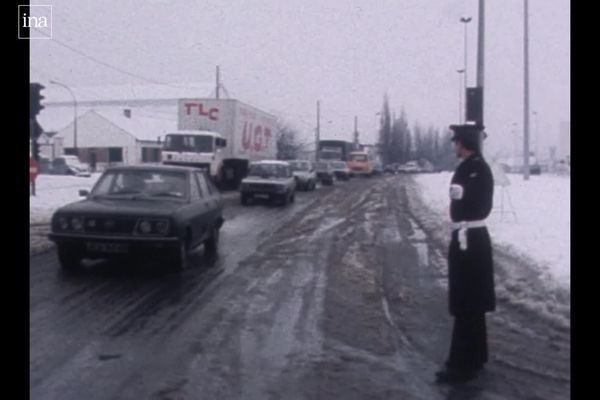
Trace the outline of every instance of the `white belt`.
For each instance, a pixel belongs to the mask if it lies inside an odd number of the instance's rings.
[[[458,230],[458,238],[461,251],[467,250],[467,240],[466,233],[467,229],[474,228],[485,227],[486,225],[485,220],[477,220],[473,221],[464,221],[452,223],[452,230]]]

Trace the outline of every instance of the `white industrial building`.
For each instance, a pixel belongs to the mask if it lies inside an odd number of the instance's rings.
[[[46,133],[37,141],[41,144],[41,154],[50,160],[64,154],[77,154],[82,162],[86,162],[95,170],[100,171],[109,166],[160,162],[160,150],[164,136],[169,131],[177,129],[177,107],[179,98],[204,97],[212,90],[210,85],[133,85],[71,88],[71,92],[59,86],[43,83],[46,88],[42,91],[44,108],[38,116],[38,121]]]

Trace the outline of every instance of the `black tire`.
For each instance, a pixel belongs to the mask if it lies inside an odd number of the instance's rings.
[[[174,271],[180,271],[186,269],[189,265],[188,257],[189,249],[189,241],[186,237],[185,239],[180,240],[178,248],[174,250],[171,257],[170,262]]]
[[[292,192],[291,194],[290,203],[294,203],[295,201],[295,192]]]
[[[288,202],[289,196],[287,192],[286,194],[285,194],[281,196],[281,200],[282,206],[286,206]]]
[[[81,271],[83,267],[81,263],[83,257],[81,253],[74,250],[71,246],[58,244],[57,249],[59,262],[61,266],[64,271],[73,272]]]
[[[248,197],[245,193],[241,193],[240,198],[241,204],[244,205],[248,205],[249,201],[248,202]]]
[[[216,256],[218,252],[218,244],[219,242],[220,230],[216,227],[212,229],[211,237],[205,240],[204,243],[205,255],[212,257]]]

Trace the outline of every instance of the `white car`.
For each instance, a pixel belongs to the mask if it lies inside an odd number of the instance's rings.
[[[250,200],[257,200],[257,199],[281,201],[284,206],[289,202],[294,202],[295,198],[296,182],[289,164],[287,162],[274,160],[272,161],[260,161],[251,163],[247,177],[242,180],[240,190],[240,198],[242,206],[248,204]]]
[[[286,162],[288,162],[292,168],[293,174],[296,180],[298,190],[316,190],[317,177],[315,168],[312,162],[307,160],[290,160]]]

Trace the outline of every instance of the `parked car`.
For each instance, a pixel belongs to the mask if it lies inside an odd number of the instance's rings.
[[[84,163],[80,162],[79,158],[74,155],[63,155],[65,156],[56,157],[52,162],[50,170],[51,174],[66,175],[72,175],[86,177],[90,177],[91,175],[90,169],[88,165]]]
[[[415,161],[410,161],[399,167],[398,171],[402,173],[416,173],[420,172],[420,168],[417,162]]]
[[[315,168],[312,162],[307,160],[291,160],[287,161],[290,165],[297,184],[297,189],[310,190],[315,190],[316,186],[317,178]]]
[[[342,161],[333,161],[329,163],[336,179],[343,180],[349,180],[350,178],[350,170],[346,162]]]
[[[247,177],[242,180],[240,190],[240,196],[241,204],[246,205],[250,200],[259,199],[280,201],[284,206],[289,202],[294,202],[295,198],[296,182],[289,163],[283,161],[269,160],[251,163]]]
[[[316,161],[316,172],[318,180],[324,185],[333,185],[334,181],[334,173],[329,162],[327,161]]]
[[[124,167],[112,167],[105,170],[90,192],[79,191],[86,199],[59,208],[52,217],[49,239],[56,243],[59,261],[63,269],[71,271],[80,269],[82,260],[88,258],[133,258],[145,255],[155,255],[163,258],[174,269],[184,269],[188,264],[188,251],[203,243],[206,254],[216,255],[220,229],[223,223],[223,201],[219,192],[201,170],[192,168],[167,166],[128,166]]]

